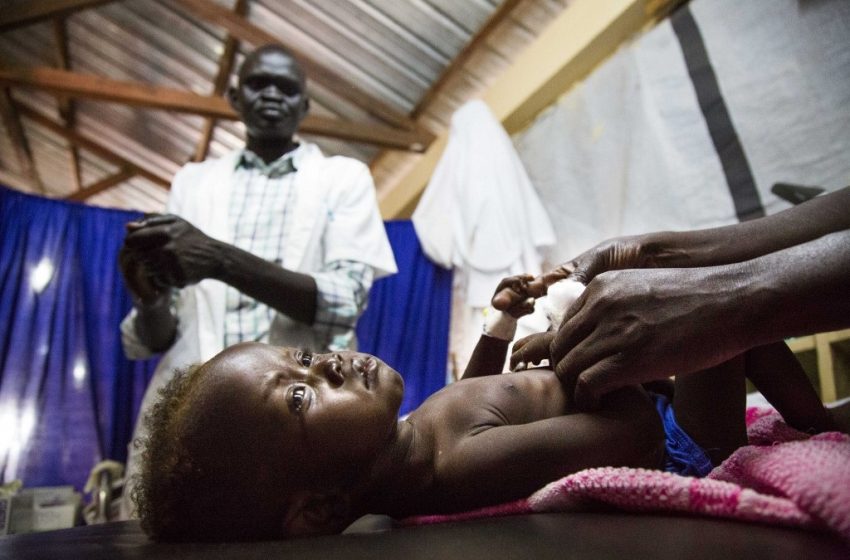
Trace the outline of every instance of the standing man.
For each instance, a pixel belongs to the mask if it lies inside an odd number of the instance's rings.
[[[146,435],[143,420],[158,391],[169,380],[174,369],[209,359],[223,348],[244,341],[259,341],[320,351],[355,349],[354,327],[366,304],[372,280],[396,272],[396,265],[377,206],[372,178],[366,165],[346,157],[324,157],[315,145],[295,142],[293,135],[309,109],[304,72],[294,58],[279,45],[266,45],[248,55],[240,68],[237,87],[228,91],[229,101],[247,128],[247,147],[220,159],[188,164],[175,175],[165,215],[153,215],[130,224],[119,262],[135,305],[120,327],[127,357],[138,359],[165,352],[144,397],[133,440]],[[125,498],[131,493],[137,449],[130,443]],[[129,499],[123,500],[123,516],[131,514]]]

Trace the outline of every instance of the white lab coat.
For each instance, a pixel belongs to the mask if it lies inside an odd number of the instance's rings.
[[[373,180],[367,166],[356,160],[340,156],[325,157],[314,144],[303,144],[293,185],[297,192],[295,207],[289,210],[287,219],[294,219],[284,252],[282,267],[307,274],[319,271],[325,263],[337,260],[354,260],[373,266],[376,279],[397,272],[396,264],[377,205]],[[175,369],[208,360],[223,349],[226,296],[226,284],[215,280],[204,280],[199,283],[180,290],[175,307],[179,321],[175,342],[163,356],[144,396],[133,439],[143,436],[142,419],[157,398],[158,390],[170,380]],[[220,159],[186,164],[174,178],[166,211],[181,216],[211,237],[228,242],[231,176],[242,151],[236,151]],[[278,313],[272,322],[269,343],[280,345],[320,348],[310,327]],[[121,327],[125,353],[131,358],[147,358],[152,353],[140,343],[133,327],[134,309],[123,321]],[[135,470],[132,458],[128,463],[128,470]],[[131,441],[130,456],[136,454]]]

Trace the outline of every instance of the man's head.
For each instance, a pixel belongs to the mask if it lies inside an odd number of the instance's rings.
[[[277,45],[266,45],[250,53],[243,62],[238,73],[238,86],[228,89],[228,98],[232,106],[246,126],[250,141],[275,141],[290,140],[308,111],[309,101],[306,91],[306,78],[303,69],[287,50]]]
[[[232,346],[192,372],[177,377],[164,392],[152,414],[138,501],[144,529],[160,540],[237,540],[338,532],[353,520],[352,496],[380,452],[389,445],[394,436],[404,383],[396,372],[372,356],[350,352],[316,355],[298,350],[248,343]]]

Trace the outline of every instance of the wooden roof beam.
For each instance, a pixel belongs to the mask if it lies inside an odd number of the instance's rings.
[[[99,142],[90,139],[73,130],[68,129],[37,111],[21,104],[16,104],[19,113],[35,123],[55,133],[78,146],[119,165],[130,169],[135,173],[154,183],[167,189],[170,188],[170,178],[162,175],[141,165],[136,164],[127,160]]]
[[[29,182],[37,187],[40,193],[44,194],[45,190],[35,166],[28,140],[21,122],[18,111],[8,89],[4,87],[0,89],[0,117],[7,132],[17,159],[25,177]]]
[[[28,25],[56,17],[67,17],[75,12],[109,3],[116,0],[32,0],[4,7],[0,14],[0,32]]]
[[[232,35],[228,33],[224,45],[223,51],[219,59],[217,73],[214,79],[212,95],[217,96],[223,95],[228,85],[228,81],[235,61],[235,56],[239,46],[239,41]],[[207,117],[204,122],[204,128],[192,159],[197,162],[204,160],[207,156],[217,120],[212,117]],[[238,0],[233,10],[237,15],[244,16],[247,11],[247,0]]]
[[[430,105],[434,98],[450,79],[455,76],[470,57],[499,25],[508,18],[511,13],[522,0],[505,0],[491,15],[455,57],[445,68],[420,99],[410,115],[415,119],[420,116]]]
[[[172,4],[195,16],[215,25],[221,26],[238,39],[256,46],[272,43],[284,45],[296,57],[304,69],[309,80],[319,83],[343,95],[347,100],[388,123],[401,128],[426,132],[407,115],[383,102],[318,62],[308,54],[287,44],[285,40],[262,29],[248,20],[209,0],[172,0]]]
[[[0,168],[0,185],[4,185],[8,187],[26,192],[39,192],[39,186],[35,184],[28,178],[24,177],[6,169]]]
[[[136,175],[133,169],[127,167],[123,167],[116,173],[106,177],[66,197],[67,200],[83,201],[103,191],[113,187],[127,180]]]
[[[70,70],[70,59],[66,23],[64,18],[57,17],[53,19],[54,36],[57,49],[57,67],[64,70]],[[73,100],[65,96],[58,96],[59,113],[67,128],[74,129],[76,116],[76,108]],[[69,143],[69,155],[75,192],[81,190],[82,184],[79,154],[75,144]]]
[[[4,84],[34,88],[75,97],[122,103],[130,105],[176,111],[232,120],[239,118],[224,98],[216,96],[206,96],[187,91],[132,82],[119,81],[92,75],[87,75],[45,67],[25,68],[0,68],[0,85]],[[433,137],[421,131],[404,130],[373,124],[366,124],[308,115],[299,128],[299,133],[331,137],[349,141],[358,142],[394,149],[421,152],[427,148]]]

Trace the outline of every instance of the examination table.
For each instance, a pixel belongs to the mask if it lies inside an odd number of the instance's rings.
[[[832,534],[698,517],[620,513],[546,513],[483,519],[423,526],[387,529],[386,522],[379,519],[362,523],[358,531],[341,535],[283,541],[212,544],[158,544],[149,541],[135,521],[109,523],[43,533],[0,537],[0,559],[117,560],[142,559],[194,560],[249,559],[266,560],[289,559],[303,560],[362,559],[440,560],[559,559],[668,559],[711,560],[741,558],[748,560],[811,558],[821,560],[850,558],[850,548]]]

